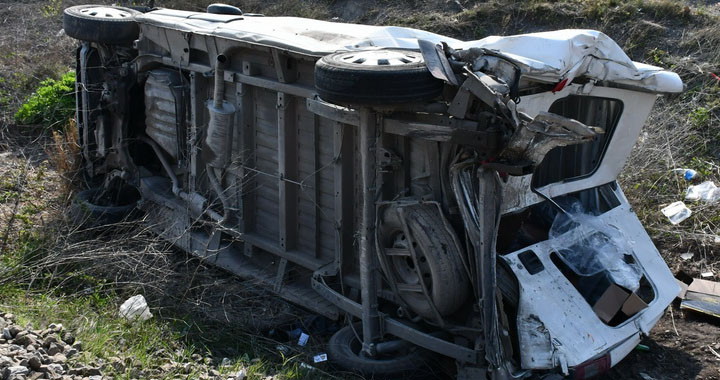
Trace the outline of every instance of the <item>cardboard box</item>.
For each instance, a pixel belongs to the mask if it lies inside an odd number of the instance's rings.
[[[611,284],[603,293],[598,300],[593,306],[594,311],[603,322],[608,323],[617,315],[621,312],[628,317],[634,315],[648,306],[642,299],[634,293],[616,284]]]

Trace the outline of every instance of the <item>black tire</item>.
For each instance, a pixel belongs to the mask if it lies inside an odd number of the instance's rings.
[[[454,233],[447,230],[442,220],[442,216],[436,206],[427,203],[403,207],[408,228],[416,244],[414,248],[417,255],[422,276],[418,276],[412,258],[400,256],[387,256],[388,269],[394,278],[408,285],[413,285],[422,280],[427,288],[438,312],[443,316],[450,315],[464,305],[470,291],[470,284],[460,254],[456,245]],[[379,243],[383,245],[377,251],[380,256],[386,248],[406,248],[411,243],[407,239],[396,207],[387,207],[383,213],[378,233]],[[424,294],[412,291],[399,291],[399,295],[412,311],[428,319],[435,320],[435,313]]]
[[[431,75],[424,62],[420,52],[396,49],[386,49],[335,53],[325,56],[318,60],[315,67],[315,84],[318,95],[326,101],[341,104],[376,105],[424,102],[436,98],[442,91],[444,83]]]
[[[142,13],[136,10],[128,8],[114,6],[96,5],[80,5],[71,7],[65,9],[63,16],[63,26],[65,33],[69,36],[79,40],[110,44],[123,45],[130,44],[139,37],[139,27],[133,18]]]
[[[125,189],[126,195],[119,205],[98,205],[96,199],[102,193],[102,188],[93,188],[79,192],[76,196],[69,211],[71,217],[76,225],[83,227],[98,227],[117,223],[134,218],[138,214],[137,205],[138,207],[139,194],[136,189],[127,187],[130,189]]]
[[[370,358],[361,354],[361,343],[356,335],[356,331],[362,338],[362,327],[360,323],[355,323],[354,328],[348,325],[339,330],[332,336],[327,345],[327,352],[330,363],[335,367],[353,373],[358,373],[369,379],[412,379],[427,378],[433,376],[430,366],[434,353],[412,345],[407,350],[395,353],[392,357],[384,357]]]

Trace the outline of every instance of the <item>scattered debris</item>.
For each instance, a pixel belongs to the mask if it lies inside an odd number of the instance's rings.
[[[707,202],[714,202],[720,199],[720,192],[714,182],[710,181],[707,181],[700,184],[691,186],[687,189],[685,198],[686,200],[695,201],[701,200]]]
[[[323,353],[316,355],[313,357],[314,363],[317,363],[327,361],[327,355],[326,353]]]
[[[676,225],[683,221],[691,216],[692,212],[682,201],[676,201],[665,207],[660,211],[670,220],[671,224]]]
[[[642,344],[638,344],[635,349],[636,351],[640,351],[649,352],[650,350],[649,346]]]
[[[309,335],[308,335],[303,332],[302,332],[299,337],[298,340],[298,345],[301,346],[305,346],[307,343],[309,339]]]
[[[711,271],[701,272],[701,277],[706,278],[713,277],[714,275],[715,274]]]
[[[645,373],[641,372],[640,371],[639,376],[644,380],[656,380],[656,379]]]
[[[694,255],[695,254],[691,252],[687,252],[680,255],[680,258],[684,261],[690,260]]]
[[[697,176],[697,172],[695,170],[691,169],[680,168],[676,168],[671,171],[681,174],[686,181],[690,181],[696,177]]]
[[[690,310],[715,317],[720,318],[720,283],[712,281],[700,279],[694,279],[688,288],[680,307],[683,310]]]
[[[137,319],[144,321],[149,319],[153,316],[150,311],[147,303],[143,295],[135,295],[126,300],[120,307],[119,314],[124,317],[129,321],[133,321]]]

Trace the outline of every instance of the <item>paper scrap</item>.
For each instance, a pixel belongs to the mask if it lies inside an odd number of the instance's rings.
[[[317,363],[327,361],[327,355],[326,353],[322,353],[317,355],[316,355],[313,357],[314,361],[314,363]]]
[[[305,334],[306,333],[301,333],[298,340],[298,345],[301,346],[305,346],[307,343],[309,339],[309,335]]]

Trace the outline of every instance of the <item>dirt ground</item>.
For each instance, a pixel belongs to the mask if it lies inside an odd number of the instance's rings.
[[[41,79],[61,73],[71,67],[74,55],[74,42],[61,32],[61,12],[64,7],[78,3],[78,1],[42,0],[24,0],[20,1],[0,1],[0,135],[0,145],[5,145],[8,128],[19,128],[12,124],[11,115],[29,92]],[[720,379],[720,320],[700,316],[696,314],[683,312],[674,303],[643,343],[649,347],[648,351],[634,351],[604,378],[649,380],[676,379]],[[397,9],[398,5],[390,6],[386,13],[379,8],[382,2],[336,1],[315,10],[309,15],[352,21],[417,23],[419,27],[432,26],[447,15],[465,15],[471,1],[439,1],[431,10],[440,12],[437,19],[415,15],[408,17]],[[664,227],[658,227],[660,220],[643,218],[643,222],[650,226],[650,233],[674,272],[685,270],[696,276],[702,268],[717,264],[713,247],[708,248],[694,240],[680,244],[667,236],[683,232],[669,231]],[[467,25],[443,26],[441,30],[460,38],[470,33],[523,29],[519,24],[524,22],[537,28],[553,23],[546,12],[536,18],[525,13],[508,12],[500,26],[490,26],[480,23]],[[212,284],[232,283],[227,276],[221,273],[203,272],[205,286],[195,289],[205,297],[198,307],[216,307],[219,321],[228,311],[217,305],[225,305],[227,290],[224,294],[212,293]],[[703,249],[703,262],[683,263],[677,258],[678,252],[686,252],[688,248]],[[660,193],[655,188],[647,189],[639,185],[640,190],[628,195],[635,206],[641,207],[642,198]],[[266,6],[275,11],[299,12],[302,8],[284,5],[289,1]],[[9,171],[6,155],[16,155],[17,151],[6,151],[0,155],[0,166]],[[667,32],[667,38],[686,33],[691,27],[682,26]],[[630,176],[624,179],[625,189],[631,189],[637,177]],[[717,12],[717,4],[710,4],[701,9],[705,12]],[[669,194],[668,199],[658,200],[648,208],[655,214],[659,203],[671,199]],[[669,26],[655,24],[655,19],[647,30],[660,30]],[[264,6],[255,1],[249,1],[251,5],[262,12]],[[711,235],[719,231],[714,227],[702,233]],[[639,30],[636,24],[627,28],[628,33]],[[241,299],[237,299],[238,311],[244,310]],[[710,62],[711,69],[717,69],[718,62]],[[198,3],[191,1],[177,1],[186,5]],[[647,131],[652,134],[657,131],[650,125]],[[671,108],[666,105],[660,111],[670,112]],[[706,49],[713,49],[717,46],[708,45]],[[665,114],[660,114],[657,119],[665,118]],[[674,25],[674,21],[669,21],[666,25]],[[613,27],[619,31],[623,25]],[[541,6],[540,11],[550,12]],[[569,21],[560,23],[567,27]],[[203,6],[194,5],[196,10]]]

